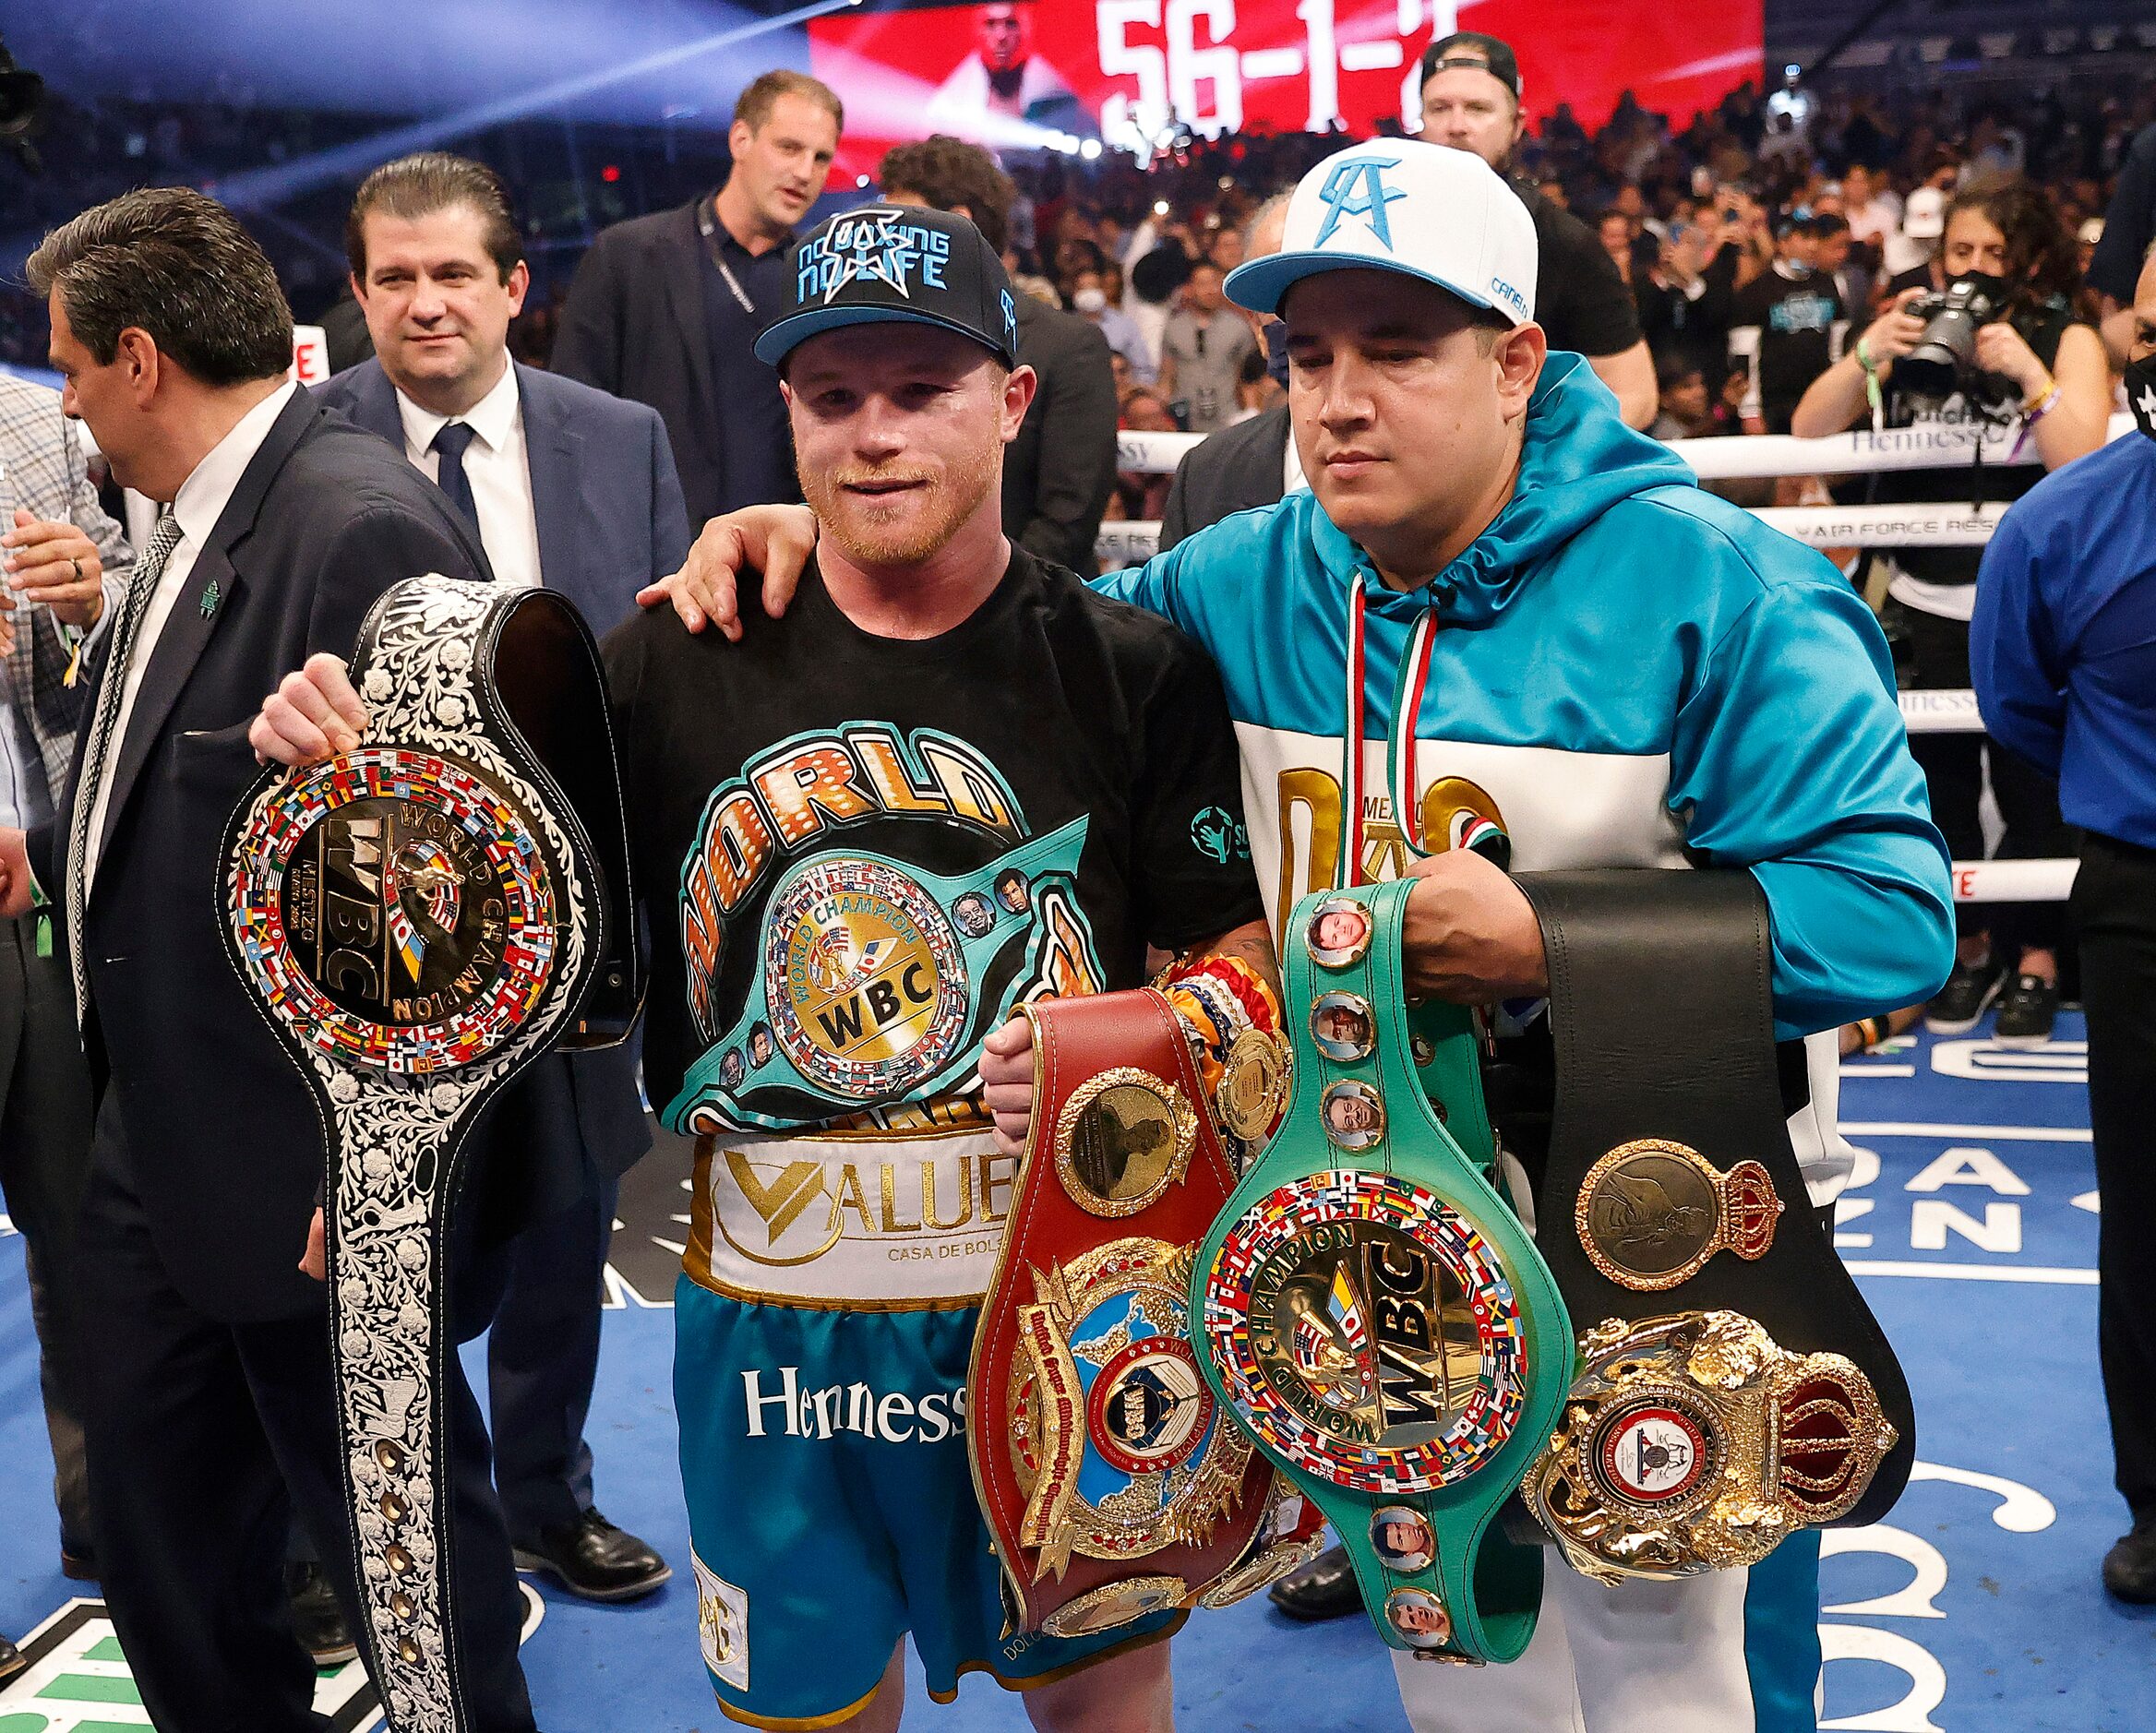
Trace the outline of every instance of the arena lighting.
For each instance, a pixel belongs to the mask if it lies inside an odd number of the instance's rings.
[[[1086,138],[1082,140],[1079,149],[1079,154],[1084,161],[1096,161],[1102,154],[1103,149],[1101,141],[1097,138]]]
[[[209,184],[202,189],[231,208],[248,210],[273,207],[322,185],[354,179],[384,161],[539,113],[617,83],[648,75],[736,44],[859,6],[863,0],[818,0],[784,14],[753,20],[612,66],[604,67],[511,94],[492,102],[378,133],[366,138],[274,167],[243,172]]]

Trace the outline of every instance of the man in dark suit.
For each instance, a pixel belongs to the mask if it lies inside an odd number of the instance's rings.
[[[508,192],[493,171],[466,158],[425,152],[378,168],[358,188],[346,229],[353,283],[377,356],[324,385],[317,395],[392,446],[471,516],[499,582],[540,582],[571,599],[597,635],[635,613],[634,593],[683,563],[689,533],[666,433],[656,412],[510,361],[508,329],[530,281]],[[601,1290],[619,1177],[651,1145],[636,1080],[637,1048],[623,1046],[542,1060],[517,1096],[527,1159],[576,1177],[574,1197],[518,1237],[488,1341],[488,1383],[497,1484],[521,1567],[551,1571],[574,1593],[602,1601],[629,1599],[655,1590],[672,1572],[653,1548],[608,1522],[593,1506],[592,1454],[582,1436],[601,1346]]]
[[[1205,437],[1179,461],[1162,512],[1159,550],[1164,552],[1190,535],[1239,511],[1277,504],[1287,490],[1287,474],[1291,460],[1288,407],[1283,401]]]
[[[440,493],[383,446],[289,383],[293,321],[267,257],[225,210],[191,190],[158,189],[126,194],[54,231],[29,261],[30,282],[50,300],[52,364],[65,377],[64,409],[86,422],[123,483],[168,505],[102,640],[93,699],[54,818],[30,832],[0,830],[0,914],[19,914],[42,890],[60,911],[98,1108],[78,1244],[80,1340],[92,1353],[84,1416],[95,1544],[116,1630],[153,1723],[167,1733],[328,1733],[311,1705],[314,1668],[292,1634],[282,1572],[293,1505],[353,1608],[324,1295],[300,1264],[323,1174],[322,1130],[314,1100],[224,954],[222,889],[223,829],[258,774],[246,726],[274,680],[317,651],[349,653],[367,608],[393,580],[425,571],[485,580],[485,556]],[[527,1733],[534,1727],[516,1653],[521,1612],[474,1402],[453,1372],[454,1568],[461,1617],[453,1637],[476,1728]]]
[[[754,358],[752,344],[777,310],[791,303],[794,232],[822,192],[843,125],[843,106],[831,89],[805,74],[781,68],[758,77],[738,98],[728,137],[733,167],[724,186],[692,204],[622,222],[602,233],[578,268],[560,317],[550,365],[560,375],[657,409],[671,440],[692,526],[741,505],[798,499],[788,425],[774,371]]]
[[[1088,578],[1098,571],[1093,547],[1115,478],[1117,401],[1109,350],[1098,329],[1085,319],[1019,293],[1016,296],[1018,364],[1034,368],[1039,383],[1017,437],[1005,448],[1001,499],[1003,533],[1033,553]],[[888,203],[927,205],[970,218],[1000,256],[1008,248],[1009,213],[1017,189],[985,149],[952,137],[940,136],[891,149],[880,167],[881,189]]]

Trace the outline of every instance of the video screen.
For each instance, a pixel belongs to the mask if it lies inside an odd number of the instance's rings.
[[[1514,45],[1531,122],[1563,105],[1590,131],[1606,120],[1625,91],[1680,127],[1744,79],[1762,77],[1762,0],[1664,0],[1654,7],[1600,0],[1488,0],[1459,7],[1442,0],[992,0],[988,4],[933,4],[829,16],[808,24],[812,69],[845,97],[849,147],[952,132],[994,148],[1075,149],[1088,142],[1142,151],[1178,121],[1204,135],[1234,130],[1322,130],[1337,124],[1359,135],[1415,112],[1417,63],[1428,43],[1460,28],[1486,31]]]

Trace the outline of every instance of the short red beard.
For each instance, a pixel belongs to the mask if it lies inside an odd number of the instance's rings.
[[[917,466],[897,463],[882,467],[850,465],[835,470],[802,472],[803,495],[819,520],[822,535],[832,540],[844,556],[862,567],[896,568],[920,565],[942,548],[981,505],[996,474],[992,455],[984,450],[953,461],[940,477]],[[903,481],[924,484],[905,496],[905,518],[896,522],[880,520],[876,500],[847,491],[865,481]]]

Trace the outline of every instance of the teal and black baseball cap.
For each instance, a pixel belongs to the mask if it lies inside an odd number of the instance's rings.
[[[923,323],[951,330],[978,341],[1008,367],[1016,366],[1017,307],[1002,262],[970,219],[924,207],[877,204],[856,208],[828,219],[806,235],[794,257],[795,284],[790,311],[772,324],[755,341],[756,357],[775,366],[804,340],[823,331],[848,326],[890,322]]]

